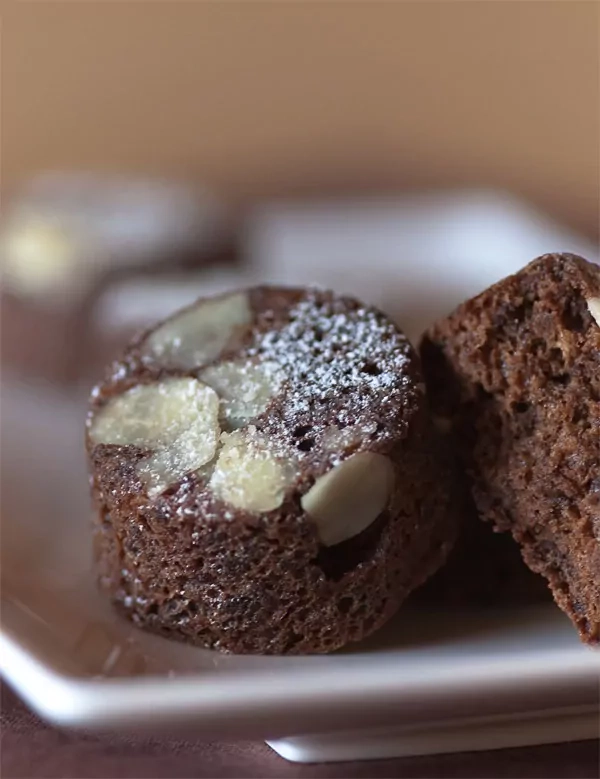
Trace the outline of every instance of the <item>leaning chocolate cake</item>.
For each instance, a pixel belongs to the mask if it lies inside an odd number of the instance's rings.
[[[444,425],[454,432],[456,449],[470,477],[473,497],[481,518],[500,531],[510,531],[530,569],[544,576],[558,605],[569,615],[585,642],[600,642],[600,267],[571,254],[550,254],[542,257],[463,304],[429,330],[422,343],[422,358],[435,412]]]
[[[417,356],[403,334],[382,313],[357,301],[322,291],[262,287],[199,301],[135,340],[93,393],[86,429],[94,505],[94,545],[100,583],[118,607],[139,626],[219,650],[248,653],[294,653],[325,652],[363,638],[385,622],[409,594],[443,563],[453,543],[456,528],[448,477],[433,443]]]

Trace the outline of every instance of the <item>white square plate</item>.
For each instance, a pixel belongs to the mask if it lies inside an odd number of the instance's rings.
[[[594,737],[598,735],[600,655],[580,644],[569,622],[551,602],[534,607],[509,606],[481,611],[424,613],[409,605],[371,639],[326,657],[249,657],[221,655],[142,633],[115,615],[95,589],[90,563],[87,484],[82,439],[85,397],[80,391],[67,396],[48,386],[22,386],[5,376],[2,383],[1,492],[2,540],[2,622],[0,670],[33,709],[55,724],[84,727],[168,730],[190,728],[200,737],[265,738],[282,756],[299,761],[352,759],[488,748]],[[592,249],[552,228],[543,233],[539,221],[513,204],[473,195],[467,198],[363,206],[294,210],[278,208],[258,214],[249,231],[249,269],[255,279],[274,275],[278,281],[331,283],[380,303],[372,272],[379,263],[388,301],[391,281],[397,285],[396,301],[410,297],[432,302],[411,311],[409,328],[416,332],[422,323],[545,250],[574,248],[593,256]],[[519,239],[501,263],[496,244],[512,230]],[[360,255],[372,258],[361,274],[356,242],[360,234]],[[428,224],[435,226],[437,249],[431,245],[431,231],[417,240]],[[483,253],[480,264],[472,261],[473,247]],[[486,262],[484,231],[492,248]],[[401,243],[411,234],[412,252]]]

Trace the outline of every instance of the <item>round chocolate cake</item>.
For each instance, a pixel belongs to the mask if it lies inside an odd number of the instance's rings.
[[[382,313],[357,301],[322,291],[262,287],[199,301],[137,339],[92,394],[86,433],[94,504],[94,545],[101,586],[136,625],[223,651],[254,653],[326,652],[363,638],[385,622],[411,591],[442,565],[453,543],[456,529],[447,471],[439,463],[427,412],[418,358],[404,335]]]

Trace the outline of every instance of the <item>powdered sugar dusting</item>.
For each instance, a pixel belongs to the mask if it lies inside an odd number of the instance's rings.
[[[281,328],[261,332],[248,352],[248,356],[279,365],[287,380],[287,387],[281,408],[281,416],[267,424],[272,433],[284,434],[284,428],[309,427],[312,438],[326,434],[329,445],[335,429],[341,430],[351,425],[354,433],[344,437],[351,443],[361,436],[371,438],[377,417],[383,422],[382,437],[396,435],[399,411],[418,389],[410,376],[411,348],[409,343],[393,324],[374,309],[359,307],[352,310],[335,299],[322,298],[318,292],[310,292],[290,312],[289,321]],[[299,446],[300,456],[310,449]],[[332,410],[336,419],[332,427]]]

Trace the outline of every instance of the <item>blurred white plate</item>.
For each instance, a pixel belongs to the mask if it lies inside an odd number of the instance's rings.
[[[50,387],[22,387],[4,377],[2,387],[1,475],[2,557],[2,633],[0,639],[0,671],[33,709],[53,723],[79,727],[168,730],[188,728],[203,738],[265,738],[285,758],[302,761],[352,759],[492,748],[598,736],[600,655],[581,645],[568,621],[553,604],[466,612],[419,613],[407,605],[388,626],[366,642],[329,656],[284,658],[225,656],[144,634],[116,616],[95,590],[90,566],[87,486],[82,441],[84,396],[65,397]],[[505,248],[500,262],[493,240],[487,261],[485,240],[477,248],[478,264],[466,247],[484,223],[501,241],[511,222],[501,208],[485,217],[475,208],[471,234],[462,208],[464,252],[460,252],[453,222],[435,221],[430,202],[408,218],[400,205],[388,212],[356,210],[350,221],[322,210],[273,209],[256,217],[251,242],[254,278],[265,278],[270,267],[277,269],[276,280],[291,283],[314,281],[354,292],[364,287],[368,297],[377,298],[374,279],[380,266],[386,295],[401,301],[408,290],[421,301],[414,329],[440,311],[440,291],[451,290],[444,302],[452,304],[523,264],[540,251],[584,247],[573,239],[557,246],[557,231],[548,234],[548,244],[532,251],[521,230],[519,237],[529,248],[529,256],[522,258],[520,244]],[[439,248],[428,268],[426,252],[406,252],[393,237],[397,220],[407,228],[419,219],[437,225]],[[359,254],[352,253],[361,218],[365,228]],[[324,256],[346,258],[339,265],[317,265]],[[374,251],[385,223],[388,241]],[[360,270],[359,256],[374,259]],[[448,262],[438,261],[446,245]],[[369,250],[367,235],[376,239]],[[337,234],[337,255],[331,243]]]

